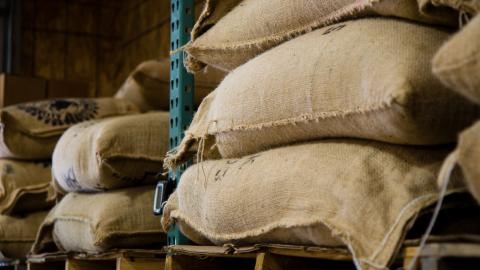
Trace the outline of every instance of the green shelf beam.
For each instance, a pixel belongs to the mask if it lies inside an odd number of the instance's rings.
[[[183,64],[184,54],[181,47],[188,43],[190,39],[190,33],[194,23],[194,0],[171,0],[171,31],[170,46],[172,53],[170,56],[170,124],[169,143],[170,149],[176,148],[184,137],[184,132],[188,127],[192,120],[194,111],[194,79],[193,75],[187,72]],[[167,245],[187,244],[189,242],[187,238],[183,236],[176,225],[168,232],[167,239]],[[181,168],[174,171],[170,171],[168,180],[175,187],[178,185],[181,175],[186,168],[187,164],[183,164]]]

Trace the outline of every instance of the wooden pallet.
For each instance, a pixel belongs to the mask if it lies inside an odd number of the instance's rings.
[[[230,247],[172,246],[168,248],[165,270],[241,269],[264,270],[294,269],[299,270],[315,269],[332,270],[355,269],[350,253],[345,249],[327,249],[316,247],[311,247],[280,245],[259,245],[252,247],[236,248]],[[430,243],[422,250],[421,255],[415,266],[414,270],[480,270],[480,244],[476,243]],[[401,267],[407,270],[418,249],[417,247],[406,247],[399,255],[391,269],[397,269]]]
[[[27,264],[28,270],[106,270],[156,270],[165,268],[165,251],[140,250],[119,250],[95,255],[77,254],[50,254],[31,257],[28,259]]]
[[[331,270],[346,270],[355,269],[350,253],[345,249],[340,248],[332,249],[327,248],[284,245],[257,245],[249,247],[242,247],[226,246],[222,247],[208,246],[194,246],[181,245],[172,246],[160,251],[136,250],[120,250],[96,255],[76,254],[52,254],[30,257],[27,264],[29,270],[89,270],[93,269],[104,270],[157,270],[161,269],[170,270],[217,270],[222,269],[241,270],[276,270],[285,269],[306,270],[310,269]],[[475,270],[480,269],[480,244],[466,242],[454,243],[430,243],[422,249],[419,260],[415,266],[415,270]],[[397,262],[391,269],[402,267],[406,270],[419,248],[412,246],[407,246],[400,254],[396,261]]]
[[[346,249],[328,249],[317,247],[291,246],[289,245],[258,245],[251,247],[245,247],[241,248],[229,247],[181,246],[172,246],[168,248],[165,270],[190,270],[211,269],[215,270],[220,269],[250,269],[261,270],[292,269],[298,270],[309,269],[355,269],[351,260],[351,256]]]

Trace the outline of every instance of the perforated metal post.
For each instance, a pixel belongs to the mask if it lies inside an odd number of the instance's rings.
[[[170,136],[169,141],[170,149],[176,148],[184,136],[184,132],[191,122],[193,117],[194,78],[192,74],[188,74],[183,64],[183,53],[179,48],[187,43],[190,39],[190,33],[194,23],[194,0],[171,0],[171,51],[176,53],[171,54],[170,59]],[[171,245],[185,244],[189,240],[182,235],[177,226],[174,226],[168,233],[167,243]],[[177,170],[169,172],[169,181],[174,182],[175,186],[179,183],[181,175],[186,168],[186,164]]]

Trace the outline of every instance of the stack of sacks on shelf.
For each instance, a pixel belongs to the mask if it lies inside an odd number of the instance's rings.
[[[169,110],[169,106],[173,104],[174,100],[169,100],[170,86],[170,68],[179,63],[171,62],[168,58],[161,60],[150,60],[140,63],[130,75],[116,94],[115,97],[129,100],[136,104],[142,111],[159,110]],[[207,68],[198,74],[195,78],[194,104],[196,109],[204,97],[214,90],[226,73],[214,68]]]
[[[55,199],[51,185],[51,158],[55,144],[63,132],[69,127],[75,124],[86,120],[139,112],[131,102],[109,98],[107,99],[59,99],[25,103],[7,107],[0,110],[0,119],[1,125],[0,140],[0,251],[6,256],[12,258],[24,258],[33,244],[37,230],[47,213],[46,211],[54,205]]]
[[[437,0],[432,3],[439,5],[444,5],[456,9],[464,14],[461,15],[471,19],[464,22],[465,24],[454,36],[439,49],[433,59],[432,68],[433,73],[439,78],[444,85],[464,96],[474,102],[480,105],[480,15],[478,15],[480,8],[480,1],[465,1]],[[446,174],[438,180],[441,187],[444,183],[450,179],[450,171],[458,170],[462,173],[462,177],[467,186],[476,199],[480,202],[480,149],[479,145],[480,141],[480,121],[462,132],[459,137],[459,141],[456,148],[445,162],[443,170]]]
[[[85,122],[69,128],[60,139],[55,148],[52,160],[52,172],[55,189],[64,196],[50,212],[41,226],[32,250],[34,254],[59,251],[97,253],[115,248],[153,248],[160,249],[166,239],[158,219],[152,213],[154,186],[161,176],[163,157],[168,148],[168,138],[169,116],[168,112],[150,112],[146,113]]]
[[[202,35],[196,37],[195,31],[202,28],[199,22],[194,27],[193,42],[186,46],[189,69],[196,71],[206,64],[230,71],[217,89],[205,98],[177,150],[166,158],[165,165],[172,170],[190,157],[200,157],[199,163],[189,168],[184,174],[176,191],[168,201],[161,221],[165,229],[176,223],[185,235],[200,244],[234,244],[245,245],[263,242],[290,244],[331,246],[348,245],[358,269],[380,269],[389,265],[399,248],[408,229],[422,209],[431,205],[438,199],[436,180],[442,163],[455,141],[458,132],[472,123],[480,114],[480,107],[445,87],[432,74],[431,61],[434,54],[450,35],[450,29],[438,25],[453,27],[458,15],[451,9],[433,8],[421,1],[349,1],[295,1],[264,1],[244,0]],[[214,1],[207,1],[206,15],[215,13]],[[452,186],[447,193],[453,193],[464,189]]]
[[[174,120],[169,118],[169,113],[161,110],[169,110],[169,60],[160,61],[151,60],[141,63],[130,75],[114,97],[119,100],[128,100],[147,113],[87,122],[76,125],[67,130],[56,145],[53,157],[53,183],[57,193],[64,197],[48,215],[42,225],[32,251],[37,254],[46,252],[65,251],[96,253],[115,248],[161,248],[165,241],[165,236],[159,220],[152,213],[154,185],[162,176],[164,156],[168,149],[169,136],[168,129]],[[205,73],[197,83],[196,99],[199,103],[202,98],[213,90],[224,76],[223,72],[213,70]]]

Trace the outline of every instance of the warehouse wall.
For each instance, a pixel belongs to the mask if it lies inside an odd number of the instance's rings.
[[[132,69],[141,62],[148,59],[167,57],[169,52],[169,0],[133,0],[126,4],[119,15],[124,19],[121,29],[121,40],[116,44],[115,48],[108,53],[101,75],[102,95],[111,95],[122,83]]]
[[[24,75],[60,79],[66,79],[88,81],[99,96],[112,96],[134,67],[141,62],[148,59],[168,57],[169,51],[169,11],[170,0],[22,0],[22,34],[21,62],[20,69],[16,72]],[[197,0],[196,14],[200,12],[202,0]]]
[[[122,28],[122,40],[117,48],[112,54],[111,58],[114,61],[108,62],[112,65],[106,67],[107,72],[102,74],[102,87],[105,91],[102,93],[108,95],[113,93],[119,87],[130,72],[141,62],[146,60],[155,58],[159,59],[169,56],[170,23],[170,0],[132,0],[123,10],[122,15],[125,19],[125,27]],[[203,1],[196,0],[196,15],[198,16],[201,10]]]
[[[99,75],[103,65],[102,61],[107,61],[101,57],[104,51],[111,50],[121,38],[119,19],[118,13],[126,2],[122,1],[68,0],[22,0],[21,39],[21,64],[16,73],[24,75],[45,77],[51,79],[65,79],[85,81],[90,82],[93,90],[99,93]]]

